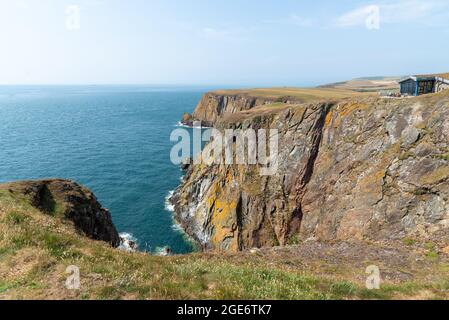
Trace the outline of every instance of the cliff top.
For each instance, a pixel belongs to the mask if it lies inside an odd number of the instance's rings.
[[[443,91],[439,93],[425,95],[414,97],[392,99],[390,98],[380,97],[376,94],[370,93],[363,93],[355,92],[351,95],[346,96],[343,94],[346,90],[339,90],[324,89],[315,91],[317,95],[315,96],[309,95],[307,101],[307,102],[296,101],[292,102],[277,102],[270,104],[262,104],[246,110],[242,110],[238,112],[223,114],[220,119],[220,122],[225,123],[230,123],[237,122],[254,117],[265,116],[282,112],[287,109],[303,109],[309,104],[322,103],[327,101],[334,102],[340,102],[366,103],[370,104],[376,101],[388,101],[389,105],[407,104],[410,102],[416,102],[424,104],[436,104],[449,97],[449,91]],[[342,92],[342,96],[332,95],[334,91]],[[327,95],[319,95],[317,94],[322,91],[327,93]],[[304,99],[305,95],[302,96]]]
[[[351,90],[336,88],[257,88],[253,89],[231,90],[219,90],[211,92],[212,94],[221,95],[244,95],[272,99],[292,97],[297,102],[309,102],[317,100],[330,99],[335,99],[337,100],[345,98],[376,95],[372,92],[358,92]]]
[[[275,99],[287,97],[296,98],[296,102],[310,102],[316,100],[331,99],[338,100],[346,98],[375,95],[380,91],[385,90],[395,91],[399,90],[399,86],[398,82],[402,77],[366,77],[322,85],[315,88],[297,88],[293,87],[271,88],[257,88],[234,90],[218,90],[211,92],[212,94],[223,95],[244,95],[271,99]],[[435,76],[445,78],[449,78],[449,73],[436,73],[434,74],[426,74],[420,76]]]
[[[348,243],[325,244],[310,242],[298,246],[257,250],[243,253],[192,254],[183,256],[161,257],[140,253],[131,253],[118,250],[101,241],[94,241],[75,231],[73,224],[49,211],[48,207],[36,208],[32,196],[36,186],[46,185],[58,199],[71,199],[84,193],[83,199],[90,199],[91,192],[72,182],[64,180],[45,180],[0,185],[0,299],[230,299],[299,299],[410,298],[447,298],[447,283],[439,280],[449,264],[434,264],[434,257],[428,254],[429,249],[417,247],[410,243],[377,245],[366,243]],[[366,263],[383,265],[386,284],[381,290],[371,291],[364,288]],[[80,271],[81,286],[79,290],[70,290],[65,287],[67,266],[77,266]],[[427,280],[430,274],[434,282]]]
[[[400,77],[370,77],[366,78],[360,78],[322,85],[315,88],[297,88],[293,87],[273,88],[260,88],[236,90],[218,90],[211,92],[220,95],[247,95],[257,97],[269,98],[273,99],[285,97],[287,96],[296,98],[302,102],[308,102],[319,99],[334,99],[338,100],[344,98],[348,98],[358,96],[365,96],[374,95],[381,90],[398,90]]]

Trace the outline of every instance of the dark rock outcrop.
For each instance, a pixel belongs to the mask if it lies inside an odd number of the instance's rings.
[[[190,113],[185,113],[182,118],[181,121],[182,124],[188,126],[193,126],[193,119],[192,115],[188,114]]]
[[[94,194],[90,191],[74,182],[68,180],[52,179],[51,180],[29,181],[23,181],[6,184],[2,186],[17,195],[23,195],[33,206],[49,215],[53,215],[58,218],[68,219],[73,222],[76,229],[91,239],[107,242],[114,247],[118,247],[120,243],[119,235],[112,221],[111,215],[109,211],[101,206]]]

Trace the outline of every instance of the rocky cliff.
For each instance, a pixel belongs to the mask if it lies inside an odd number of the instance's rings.
[[[49,215],[69,221],[73,223],[77,231],[92,239],[106,242],[114,247],[118,247],[120,243],[120,237],[113,223],[109,211],[101,206],[92,192],[74,182],[67,180],[54,179],[52,180],[28,181],[14,182],[0,185],[0,190],[7,191],[16,197],[21,198],[37,209]]]
[[[259,97],[246,94],[235,94],[231,93],[227,94],[207,93],[202,98],[192,115],[185,115],[182,121],[183,124],[192,125],[193,121],[201,121],[203,126],[209,127],[214,125],[217,121],[217,120],[226,115],[233,114],[243,111],[252,109],[256,106],[267,105],[275,103],[277,101],[283,101],[288,100],[288,97],[275,98],[271,97]]]
[[[232,128],[275,128],[279,130],[279,168],[274,176],[260,176],[258,166],[226,165],[191,165],[182,184],[174,194],[175,216],[188,233],[206,248],[236,251],[254,247],[285,245],[309,239],[324,240],[351,240],[355,239],[386,240],[410,238],[448,242],[449,210],[449,94],[445,93],[406,99],[391,99],[372,97],[351,98],[302,104],[283,103],[236,96],[232,98],[210,94],[205,95],[194,114],[194,118],[209,122],[219,129]]]

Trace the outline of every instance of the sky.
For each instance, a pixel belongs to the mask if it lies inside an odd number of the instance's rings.
[[[266,86],[309,86],[367,76],[388,76],[442,72],[449,72],[449,0],[338,1],[270,0],[0,0],[0,84],[156,84],[189,85]]]

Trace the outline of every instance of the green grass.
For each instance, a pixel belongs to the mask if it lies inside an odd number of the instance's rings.
[[[101,288],[98,294],[98,298],[104,300],[119,300],[122,294],[120,288],[117,286],[107,286],[102,288]]]
[[[31,246],[35,244],[35,239],[34,235],[32,231],[28,229],[22,229],[21,232],[17,233],[16,234],[12,236],[11,241],[12,248],[16,250]]]
[[[22,224],[27,221],[27,217],[25,214],[15,211],[11,211],[7,213],[6,218],[7,223],[12,224],[18,225]]]
[[[433,261],[437,261],[439,258],[439,253],[434,251],[429,251],[428,253],[427,251],[426,257],[431,260]]]
[[[62,257],[67,251],[70,245],[70,240],[66,239],[62,236],[55,234],[51,232],[46,232],[42,235],[43,243],[44,247],[49,251],[52,256],[57,257]]]
[[[357,290],[357,287],[352,283],[345,281],[341,282],[337,282],[331,285],[331,292],[336,296],[350,296],[354,295]]]
[[[405,238],[401,241],[407,246],[413,246],[416,242],[416,240],[412,238],[408,237]]]
[[[11,288],[14,286],[10,283],[2,282],[0,282],[0,294],[5,292]]]
[[[416,282],[395,284],[387,283],[382,285],[380,290],[368,290],[364,288],[364,282],[348,277],[338,269],[324,274],[310,268],[306,269],[299,268],[291,263],[284,263],[284,258],[276,257],[269,258],[255,254],[251,255],[204,254],[200,253],[170,257],[158,257],[140,253],[129,253],[118,251],[101,242],[91,241],[73,231],[72,227],[58,218],[44,214],[11,195],[0,191],[0,277],[0,298],[50,299],[266,299],[391,299],[396,297],[413,296],[424,290],[430,290],[436,298],[443,297],[448,286],[446,281],[433,284]],[[71,265],[79,266],[81,276],[81,289],[73,291],[65,288],[66,268]],[[435,252],[435,247],[429,243],[427,249],[431,252]]]
[[[449,161],[449,152],[448,152],[444,154],[433,155],[434,158],[436,158],[444,160]]]
[[[375,93],[364,93],[342,88],[290,88],[260,88],[240,90],[219,90],[214,92],[215,94],[226,95],[236,95],[236,94],[253,96],[273,99],[277,102],[281,102],[286,98],[292,98],[297,101],[304,102],[309,102],[319,100],[331,100],[348,98],[353,97],[359,97],[375,95]]]

